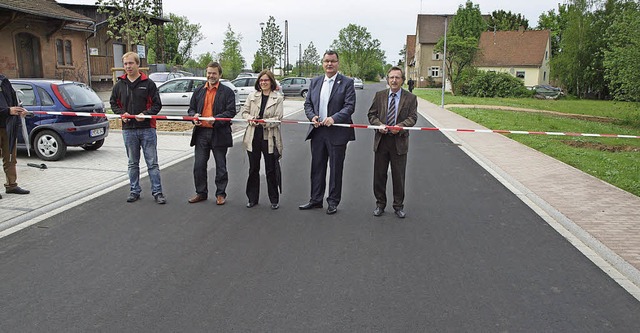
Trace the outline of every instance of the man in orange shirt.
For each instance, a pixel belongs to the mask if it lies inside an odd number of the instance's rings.
[[[228,149],[233,144],[231,122],[227,121],[211,121],[204,120],[194,122],[195,126],[193,132],[190,145],[194,147],[195,158],[193,171],[196,194],[188,200],[189,204],[207,200],[208,192],[207,165],[212,150],[216,167],[215,183],[216,187],[216,202],[219,206],[226,202],[226,189],[228,181],[228,176],[226,164],[226,156]],[[206,69],[207,80],[206,84],[197,88],[192,95],[188,112],[189,116],[202,117],[232,118],[236,115],[235,100],[235,92],[219,82],[223,70],[218,62],[210,62]]]

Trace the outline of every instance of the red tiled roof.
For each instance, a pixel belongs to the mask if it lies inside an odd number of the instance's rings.
[[[37,16],[47,17],[75,22],[80,22],[90,24],[94,23],[91,19],[85,16],[62,7],[55,0],[0,0],[0,9],[6,9],[25,13]]]
[[[541,66],[544,60],[546,48],[550,38],[550,30],[526,30],[524,31],[506,31],[486,32],[482,32],[479,42],[479,52],[474,63],[475,66],[497,67],[516,66]]]
[[[407,35],[406,40],[406,61],[409,65],[412,62],[415,56],[416,36],[417,35]]]

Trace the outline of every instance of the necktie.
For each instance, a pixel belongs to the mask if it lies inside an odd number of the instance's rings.
[[[394,126],[396,121],[396,102],[395,104],[396,94],[392,92],[391,96],[391,100],[389,105],[389,109],[387,115],[387,119],[386,124],[389,126]]]
[[[325,79],[322,86],[321,91],[319,110],[319,114],[320,122],[327,118],[328,114],[328,103],[332,88],[333,78],[329,79]]]

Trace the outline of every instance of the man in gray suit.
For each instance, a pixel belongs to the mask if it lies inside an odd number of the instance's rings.
[[[374,171],[373,188],[376,199],[376,207],[373,213],[377,217],[383,214],[387,201],[386,193],[387,173],[390,164],[393,184],[393,207],[398,218],[405,218],[404,205],[405,174],[409,140],[409,131],[386,127],[375,132],[374,141]],[[369,124],[404,127],[413,127],[417,120],[417,99],[415,95],[401,88],[405,78],[403,71],[398,67],[392,67],[387,74],[387,80],[389,88],[376,93],[368,114]]]
[[[322,203],[325,192],[327,164],[331,165],[329,181],[329,192],[327,198],[328,207],[326,213],[333,214],[337,212],[337,207],[341,199],[343,166],[348,142],[355,140],[355,132],[353,128],[331,126],[335,123],[351,124],[356,101],[354,84],[352,79],[338,73],[339,63],[338,54],[334,51],[325,51],[322,64],[325,74],[311,80],[304,107],[305,113],[308,119],[314,123],[308,129],[307,140],[311,139],[311,151],[312,155],[311,168],[311,196],[309,202],[300,206],[299,209],[304,210],[318,208],[322,208]]]

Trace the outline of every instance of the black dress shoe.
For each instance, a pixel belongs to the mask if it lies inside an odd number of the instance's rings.
[[[271,209],[276,210],[279,208],[279,204],[277,203],[272,203],[271,205]]]
[[[335,214],[337,211],[337,207],[333,205],[329,205],[326,212],[328,215]]]
[[[257,203],[250,202],[249,201],[246,205],[247,208],[251,208],[257,205]]]
[[[317,208],[321,208],[323,207],[322,203],[315,203],[309,202],[303,205],[300,205],[299,208],[301,210],[305,210]]]
[[[401,209],[397,209],[399,210],[395,210],[395,215],[400,218],[404,218],[406,217],[406,213]]]
[[[373,212],[373,215],[377,217],[381,216],[384,212],[384,208],[378,207],[376,207]]]
[[[18,186],[17,186],[10,188],[6,188],[6,193],[21,194],[29,194],[30,192],[29,190],[23,189]]]

